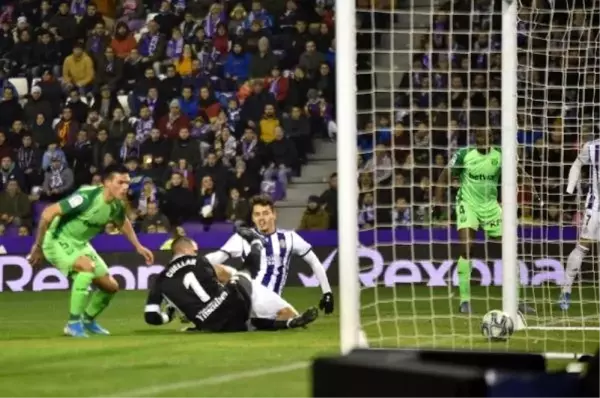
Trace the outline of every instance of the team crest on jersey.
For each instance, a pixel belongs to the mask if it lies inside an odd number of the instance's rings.
[[[493,166],[497,166],[498,164],[498,160],[496,159],[492,159],[491,163],[492,163]]]
[[[84,200],[82,196],[80,195],[74,195],[68,199],[68,202],[71,208],[75,208],[79,206],[83,203]]]

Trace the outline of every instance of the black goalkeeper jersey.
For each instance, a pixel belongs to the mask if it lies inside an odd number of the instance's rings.
[[[235,280],[223,285],[218,281],[214,268],[203,256],[195,256],[185,255],[175,257],[169,264],[157,277],[149,293],[146,305],[145,316],[147,323],[154,324],[162,324],[171,320],[165,318],[170,315],[160,312],[161,304],[165,301],[171,306],[176,308],[200,329],[214,331],[237,331],[245,330],[250,310],[250,296]]]

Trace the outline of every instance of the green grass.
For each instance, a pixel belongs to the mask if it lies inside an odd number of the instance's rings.
[[[337,316],[323,316],[307,330],[234,334],[186,334],[176,331],[180,326],[178,322],[158,328],[145,325],[142,314],[146,292],[121,292],[101,319],[103,325],[111,330],[112,336],[78,340],[61,336],[65,320],[68,292],[0,293],[0,395],[5,396],[253,396],[310,396],[309,361],[317,355],[337,353],[339,345]],[[371,342],[376,346],[405,346],[508,349],[536,351],[591,352],[596,348],[600,339],[599,332],[520,331],[506,343],[488,344],[479,333],[479,321],[486,310],[501,307],[499,300],[476,300],[477,297],[500,297],[498,289],[474,289],[474,307],[478,313],[471,318],[454,314],[458,301],[449,299],[446,288],[409,287],[366,289],[361,302],[378,304],[363,308],[362,319]],[[285,297],[299,309],[316,304],[320,296],[318,289],[287,288]],[[584,307],[584,314],[597,316],[586,320],[587,324],[598,326],[596,303]],[[537,304],[546,321],[559,322],[560,318],[548,316],[550,305]],[[566,319],[573,324],[582,318],[579,312]],[[268,373],[279,367],[280,373]]]

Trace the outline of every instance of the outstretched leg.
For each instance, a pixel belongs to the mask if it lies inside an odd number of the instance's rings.
[[[318,318],[318,311],[316,307],[311,307],[301,314],[288,319],[280,319],[252,318],[251,321],[254,327],[259,330],[274,330],[291,329],[304,327],[313,322]]]
[[[570,253],[567,259],[564,282],[561,290],[561,294],[559,300],[559,307],[564,311],[568,310],[570,306],[572,286],[576,277],[579,274],[583,260],[589,253],[591,246],[591,242],[585,239],[581,239]]]

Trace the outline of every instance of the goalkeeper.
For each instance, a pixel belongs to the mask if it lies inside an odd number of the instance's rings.
[[[501,175],[502,157],[500,148],[491,145],[492,139],[490,131],[485,127],[485,123],[474,122],[476,147],[472,148],[462,148],[455,153],[448,166],[439,177],[436,190],[436,202],[441,205],[444,201],[444,190],[450,183],[450,174],[459,178],[460,185],[456,199],[456,221],[460,242],[460,252],[457,264],[458,270],[460,303],[459,312],[464,313],[471,313],[471,301],[470,287],[472,267],[471,259],[472,247],[477,230],[483,229],[490,238],[500,238],[502,234],[502,209],[498,201],[498,187]],[[523,312],[536,312],[532,309],[520,303],[519,310]]]

